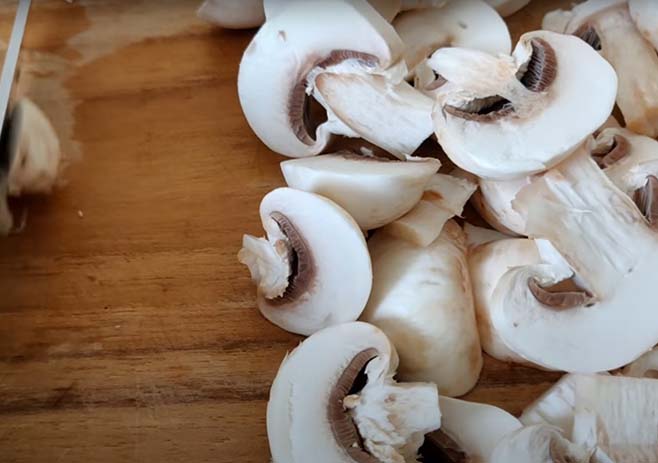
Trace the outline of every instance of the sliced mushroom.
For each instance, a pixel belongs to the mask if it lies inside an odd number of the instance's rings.
[[[321,463],[391,463],[415,461],[425,434],[438,428],[441,421],[436,385],[425,383],[397,384],[393,379],[398,363],[395,349],[382,331],[365,323],[355,322],[331,327],[318,332],[304,341],[284,359],[271,388],[267,412],[267,428],[272,456],[275,462],[296,463],[316,462]]]
[[[485,221],[502,233],[509,235],[525,235],[526,218],[520,213],[512,207],[512,202],[518,193],[533,180],[534,176],[530,176],[512,180],[495,180],[479,179],[479,189],[473,197],[472,204],[480,214]]]
[[[371,5],[375,8],[380,15],[390,23],[397,16],[400,11],[402,0],[368,0]]]
[[[428,246],[437,239],[447,221],[456,216],[460,216],[466,203],[477,187],[472,181],[450,175],[440,174],[435,174],[429,181],[419,202],[408,212],[403,216],[385,226],[383,230],[388,234],[408,241],[415,245],[423,247]]]
[[[531,0],[486,0],[488,4],[495,8],[501,16],[505,17],[510,16],[518,11],[527,5]]]
[[[587,151],[583,149],[530,185],[517,196],[514,206],[528,215],[526,230],[530,236],[549,240],[557,251],[552,255],[542,252],[543,264],[523,266],[509,270],[492,284],[495,288],[488,304],[489,318],[496,335],[505,347],[521,358],[545,368],[576,372],[594,372],[614,369],[629,363],[658,342],[658,323],[652,323],[654,310],[645,302],[652,287],[658,255],[658,235],[650,229],[644,217],[628,196],[614,186],[590,158]]]
[[[464,232],[466,236],[466,240],[469,250],[477,248],[477,247],[488,243],[512,238],[511,237],[498,231],[473,225],[469,223],[464,223]]]
[[[612,462],[642,462],[658,461],[658,416],[655,412],[658,407],[658,381],[652,379],[634,378],[606,375],[568,375],[526,409],[521,417],[521,421],[525,424],[544,423],[556,426],[567,434],[573,432],[578,425],[577,418],[584,410],[595,416],[597,440],[601,451],[596,453],[598,458],[607,455]]]
[[[511,50],[511,38],[505,22],[495,10],[482,0],[460,0],[449,2],[441,8],[423,9],[408,11],[399,15],[395,20],[393,25],[407,47],[404,56],[408,68],[412,74],[416,73],[416,87],[423,90],[436,88],[438,84],[436,75],[427,65],[426,60],[433,52],[442,47],[461,47],[477,49],[494,54],[500,53],[509,54]]]
[[[619,90],[617,96],[617,103],[630,130],[652,137],[658,136],[658,57],[655,50],[647,40],[643,37],[631,18],[626,0],[589,0],[576,6],[570,11],[561,11],[550,13],[545,17],[543,27],[580,37],[601,53],[614,67],[619,77]]]
[[[652,0],[629,0],[629,8],[631,16],[640,32],[653,46],[658,51],[658,4]]]
[[[330,200],[318,195],[289,188],[279,188],[264,196],[260,206],[260,216],[268,239],[244,235],[242,250],[238,253],[239,261],[248,266],[253,280],[257,284],[258,306],[262,314],[273,323],[291,332],[307,335],[330,325],[356,320],[361,313],[368,299],[372,283],[371,262],[363,235],[355,221],[339,206]]]
[[[198,17],[204,20],[228,29],[245,29],[257,27],[263,24],[265,20],[265,15],[263,5],[263,0],[205,0],[197,12]]]
[[[396,346],[401,359],[399,374],[400,378],[411,381],[430,381],[438,385],[441,394],[449,396],[459,396],[469,391],[476,384],[482,365],[481,350],[477,332],[470,281],[465,255],[465,244],[463,232],[455,222],[449,220],[438,239],[426,247],[420,247],[384,233],[378,233],[368,242],[373,262],[373,291],[361,319],[381,328]]]
[[[59,140],[55,131],[45,114],[29,99],[23,98],[17,102],[10,115],[5,122],[3,129],[0,151],[0,228],[0,235],[7,235],[13,227],[13,220],[6,201],[7,196],[19,196],[25,194],[46,194],[51,192],[56,183],[61,165],[61,154]]]
[[[355,132],[330,113],[327,120],[314,127],[319,122],[311,117],[312,96],[316,78],[324,72],[342,72],[359,75],[377,74],[398,83],[406,72],[404,64],[401,60],[403,45],[393,28],[364,0],[320,0],[311,2],[297,1],[284,2],[274,13],[268,12],[268,19],[247,48],[243,56],[238,77],[238,91],[243,111],[251,127],[259,138],[272,150],[291,157],[313,156],[324,150],[331,134],[358,136]]]
[[[437,159],[423,158],[412,158],[408,161],[390,161],[382,158],[368,157],[351,154],[333,154],[310,158],[289,160],[281,163],[281,169],[288,185],[293,188],[319,194],[332,200],[345,209],[356,221],[363,230],[378,228],[400,217],[410,210],[420,199],[429,180],[441,165]]]
[[[658,348],[654,348],[654,349],[646,353],[623,369],[621,373],[625,376],[632,377],[658,379]]]
[[[429,61],[430,66],[448,82],[437,91],[437,102],[433,114],[437,137],[450,159],[463,169],[484,178],[502,180],[519,178],[546,170],[568,156],[608,118],[614,105],[616,90],[616,75],[611,66],[587,45],[576,38],[545,31],[537,31],[524,34],[511,57],[495,57],[479,51],[456,48],[444,48],[437,51]],[[570,118],[570,114],[578,114],[578,118]]]

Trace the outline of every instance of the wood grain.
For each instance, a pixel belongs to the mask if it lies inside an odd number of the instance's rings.
[[[72,162],[65,174],[66,183],[48,198],[35,198],[12,204],[18,214],[28,211],[26,230],[0,242],[0,462],[266,462],[269,456],[265,427],[265,410],[269,386],[286,351],[294,347],[301,339],[277,329],[260,317],[254,306],[254,291],[247,272],[235,259],[243,232],[261,234],[257,207],[264,193],[283,183],[277,164],[283,159],[272,153],[253,135],[241,113],[236,94],[236,77],[240,56],[254,31],[221,31],[200,22],[193,16],[198,1],[105,1],[73,2],[37,0],[26,32],[21,91],[35,99],[55,121]],[[516,413],[560,376],[487,360],[479,386],[466,398],[498,405]],[[514,34],[537,27],[544,11],[569,2],[540,2],[511,19]],[[0,38],[7,38],[13,17],[12,1],[0,3]],[[110,27],[112,17],[123,21]]]

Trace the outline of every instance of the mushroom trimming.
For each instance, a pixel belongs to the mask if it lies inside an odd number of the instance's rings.
[[[304,341],[284,359],[271,388],[267,412],[267,429],[273,460],[277,463],[306,463],[311,461],[321,463],[404,463],[417,461],[417,455],[426,434],[439,428],[441,423],[438,392],[435,385],[428,383],[397,383],[393,380],[398,364],[398,358],[394,347],[380,329],[366,323],[355,322],[335,326],[319,331]]]
[[[437,138],[451,160],[463,169],[484,178],[501,180],[518,178],[546,170],[568,156],[595,130],[605,122],[613,109],[617,86],[616,74],[610,65],[585,43],[577,38],[546,31],[538,31],[523,34],[512,56],[493,56],[480,51],[458,48],[441,48],[429,59],[429,66],[447,81],[438,90],[433,116]],[[570,119],[569,114],[579,114]],[[556,133],[554,127],[562,128]]]
[[[269,320],[288,331],[308,335],[320,329],[334,324],[356,320],[361,313],[368,299],[372,283],[371,261],[362,232],[354,220],[339,206],[330,200],[312,193],[286,188],[279,188],[266,195],[260,204],[260,215],[263,227],[267,234],[267,239],[244,235],[243,247],[238,256],[241,262],[248,266],[258,291],[258,306],[262,314]]]
[[[627,0],[589,0],[568,11],[560,10],[547,14],[543,22],[543,28],[578,36],[603,55],[614,67],[619,77],[619,89],[617,95],[617,103],[624,117],[627,127],[636,132],[653,137],[658,136],[658,57],[654,48],[641,34],[631,17]],[[645,3],[655,3],[650,0]]]

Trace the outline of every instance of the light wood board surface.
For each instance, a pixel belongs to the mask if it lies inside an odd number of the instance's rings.
[[[93,1],[35,0],[25,39],[20,90],[41,105],[55,123],[70,162],[63,185],[51,196],[12,203],[18,217],[27,212],[25,231],[0,241],[0,462],[210,462],[269,462],[264,416],[269,386],[285,353],[301,340],[265,322],[255,308],[255,293],[246,269],[235,260],[243,233],[262,234],[257,208],[264,193],[284,183],[277,165],[283,158],[270,152],[251,132],[239,108],[236,89],[237,64],[254,31],[223,31],[200,22],[194,16],[198,1]],[[499,405],[516,414],[560,376],[487,360],[480,383],[467,398]],[[511,19],[513,33],[538,28],[544,11],[570,2],[539,1]],[[0,1],[0,40],[9,36],[15,2]]]

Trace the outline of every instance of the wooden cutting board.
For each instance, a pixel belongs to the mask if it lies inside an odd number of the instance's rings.
[[[241,113],[236,92],[236,76],[240,58],[254,31],[224,31],[200,22],[195,16],[197,0],[88,1],[36,0],[26,32],[19,92],[32,97],[54,121],[70,164],[62,185],[52,196],[13,203],[17,217],[26,216],[25,231],[0,241],[0,462],[165,462],[262,463],[270,460],[264,420],[269,387],[283,355],[301,340],[267,323],[254,307],[255,294],[247,270],[235,260],[243,233],[262,234],[257,208],[264,193],[284,183],[277,165],[283,158],[270,152],[252,133]],[[561,375],[499,363],[488,358],[478,387],[465,398],[497,405],[517,414]],[[514,36],[539,27],[544,12],[571,1],[538,1],[509,20]],[[0,1],[0,40],[9,37],[15,2]]]

